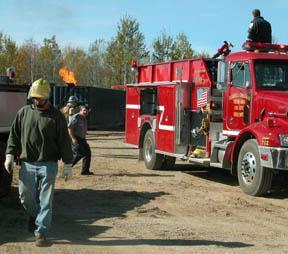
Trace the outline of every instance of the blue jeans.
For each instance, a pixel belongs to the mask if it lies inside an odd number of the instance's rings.
[[[25,209],[29,215],[36,218],[35,225],[36,225],[35,236],[40,234],[46,236],[51,224],[52,216],[52,204],[54,193],[55,181],[58,169],[57,162],[29,162],[21,161],[21,169],[19,173],[19,192],[20,200]]]

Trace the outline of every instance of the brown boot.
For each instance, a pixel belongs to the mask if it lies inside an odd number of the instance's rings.
[[[45,236],[44,236],[40,234],[38,235],[36,235],[35,244],[37,247],[46,247],[48,246],[48,242]]]

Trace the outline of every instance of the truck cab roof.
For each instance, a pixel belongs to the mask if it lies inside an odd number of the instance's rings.
[[[241,52],[237,52],[229,54],[226,58],[226,61],[246,61],[258,59],[266,59],[271,60],[269,59],[280,60],[288,60],[288,55],[284,54],[275,53],[269,52],[257,52],[243,51]]]

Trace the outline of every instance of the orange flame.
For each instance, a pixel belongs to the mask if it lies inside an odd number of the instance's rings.
[[[72,84],[76,85],[77,81],[75,77],[75,76],[74,72],[70,71],[69,70],[66,66],[64,67],[63,67],[59,70],[59,74],[62,78],[64,82],[68,84]]]

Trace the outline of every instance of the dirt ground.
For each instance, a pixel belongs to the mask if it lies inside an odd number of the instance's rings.
[[[10,195],[0,200],[0,253],[75,253],[79,254],[100,253],[166,253],[288,253],[288,191],[279,188],[264,198],[251,197],[242,193],[235,178],[223,170],[186,165],[179,160],[174,170],[166,171],[153,171],[145,169],[143,162],[138,162],[137,150],[124,144],[124,132],[90,132],[88,137],[93,156],[91,168],[95,176],[80,176],[80,164],[73,169],[73,177],[66,183],[61,177],[57,178],[54,204],[53,223],[49,238],[51,245],[46,248],[39,248],[34,246],[34,238],[32,234],[27,232],[27,217],[18,200],[17,191],[17,168],[15,171],[13,188]]]

